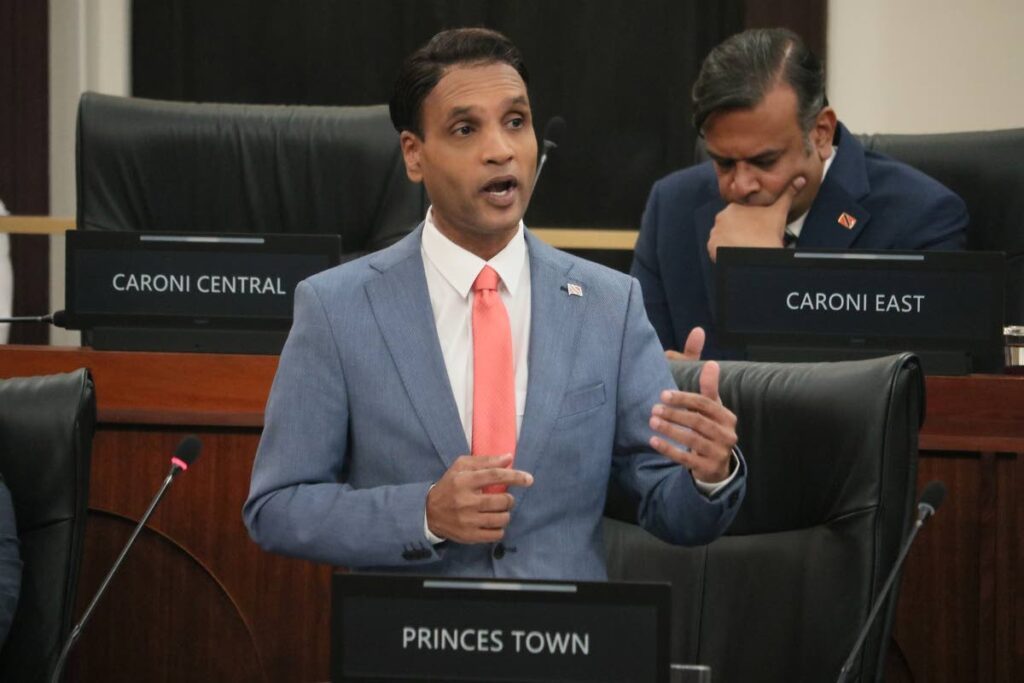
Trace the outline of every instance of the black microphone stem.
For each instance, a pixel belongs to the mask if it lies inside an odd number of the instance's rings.
[[[22,316],[4,317],[0,318],[0,323],[10,323],[33,322],[43,322],[47,323],[51,322],[51,315],[44,315],[42,316]]]
[[[85,610],[80,620],[73,629],[69,638],[62,649],[51,679],[51,683],[59,683],[60,678],[68,655],[97,604],[105,592],[110,582],[122,563],[126,555],[172,482],[176,474],[182,470],[176,466],[172,466],[170,473],[166,477],[162,486],[139,521],[126,544],[102,582],[97,592]]]
[[[893,566],[894,570],[890,574],[882,588],[873,608],[868,616],[867,621],[842,668],[836,683],[845,683],[856,658],[871,628],[870,627],[881,608],[886,602],[885,598],[897,578],[902,573],[898,570],[909,551],[913,541],[928,515],[920,515],[916,521],[899,554]]]
[[[535,186],[539,178],[542,170],[547,160],[550,149],[557,147],[557,145],[547,140],[543,141],[543,147],[542,151],[535,174],[534,182]]]

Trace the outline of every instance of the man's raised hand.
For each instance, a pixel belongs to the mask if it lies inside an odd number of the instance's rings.
[[[653,407],[649,426],[663,436],[652,436],[649,443],[656,451],[687,468],[697,480],[711,484],[728,478],[733,449],[737,442],[736,427],[737,417],[722,404],[718,392],[720,368],[717,362],[709,361],[702,368],[700,376],[700,393],[665,390],[661,396],[662,402]]]

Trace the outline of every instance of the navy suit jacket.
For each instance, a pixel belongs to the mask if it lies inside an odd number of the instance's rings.
[[[806,218],[798,243],[799,247],[902,250],[964,249],[969,215],[963,201],[940,183],[907,165],[880,154],[865,150],[855,136],[839,123],[836,134],[837,153]],[[711,161],[672,173],[655,183],[650,193],[634,255],[632,274],[640,281],[647,313],[664,347],[680,350],[691,328],[701,326],[708,333],[702,358],[735,358],[739,355],[721,349],[717,338],[714,309],[714,267],[705,248],[716,216],[726,205],[720,195]],[[836,220],[844,211],[857,219],[853,229],[846,229]]]
[[[420,228],[393,246],[309,278],[296,288],[294,320],[270,394],[244,518],[252,537],[268,550],[349,567],[455,575],[598,580],[606,578],[601,519],[610,476],[639,498],[639,522],[654,534],[673,543],[705,543],[722,533],[735,514],[744,491],[744,463],[736,479],[710,500],[697,490],[688,471],[650,449],[649,413],[661,390],[675,386],[657,338],[645,315],[638,284],[630,277],[553,249],[526,233],[531,275],[531,320],[527,398],[515,456],[515,467],[534,474],[533,487],[509,489],[517,500],[502,545],[444,543],[433,547],[424,536],[424,506],[428,489],[458,457],[470,451],[449,382],[431,308],[423,266]],[[582,297],[568,294],[567,283],[580,285]]]

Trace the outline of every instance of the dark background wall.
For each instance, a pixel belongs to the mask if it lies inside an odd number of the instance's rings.
[[[812,44],[823,48],[825,2],[804,0],[776,3],[738,0],[558,0],[370,0],[282,2],[275,0],[134,0],[132,18],[132,89],[135,96],[177,100],[265,103],[352,105],[386,102],[401,59],[443,27],[484,25],[505,32],[521,48],[531,73],[531,97],[538,134],[551,116],[562,115],[568,123],[561,146],[549,160],[526,220],[535,227],[637,227],[652,181],[690,163],[695,137],[690,120],[689,90],[706,53],[725,37],[750,25],[788,24],[813,34]]]
[[[0,196],[11,214],[45,215],[49,213],[49,152],[48,3],[35,0],[0,0]],[[14,280],[13,309],[15,315],[40,315],[48,310],[49,255],[47,235],[12,235],[10,240],[11,258],[15,276]],[[12,326],[9,341],[13,343],[46,343],[49,331],[44,325],[18,324]]]
[[[827,0],[561,0],[546,3],[539,0],[302,0],[134,0],[132,7],[132,87],[137,96],[185,100],[353,104],[385,101],[400,58],[443,26],[484,24],[506,31],[522,48],[533,71],[533,99],[539,127],[552,115],[561,114],[569,122],[563,146],[551,160],[527,218],[536,227],[637,227],[650,182],[671,170],[688,164],[695,134],[689,123],[688,92],[703,55],[724,36],[746,27],[785,25],[799,32],[819,54],[825,55]],[[48,3],[35,0],[0,0],[0,195],[14,215],[49,214],[49,152]],[[15,275],[14,314],[39,314],[48,308],[48,242],[46,236],[14,235],[11,241]],[[45,343],[49,335],[43,325],[13,327],[10,340],[21,343]]]

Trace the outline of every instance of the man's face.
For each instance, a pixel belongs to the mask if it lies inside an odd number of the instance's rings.
[[[483,65],[456,65],[448,68],[438,83],[424,100],[421,113],[422,138],[407,130],[401,134],[401,144],[409,179],[423,182],[432,203],[433,218],[439,230],[454,242],[486,259],[500,251],[514,235],[527,207],[532,191],[537,159],[537,145],[525,83],[513,67],[503,62]]]
[[[821,184],[824,162],[831,156],[836,117],[830,106],[821,109],[810,131],[806,134],[800,127],[797,116],[797,98],[793,89],[784,83],[768,91],[762,101],[753,108],[722,111],[710,116],[703,127],[707,150],[714,163],[720,193],[725,202],[761,206],[772,205],[799,175],[808,181],[794,198],[787,220],[791,221],[809,209]]]

